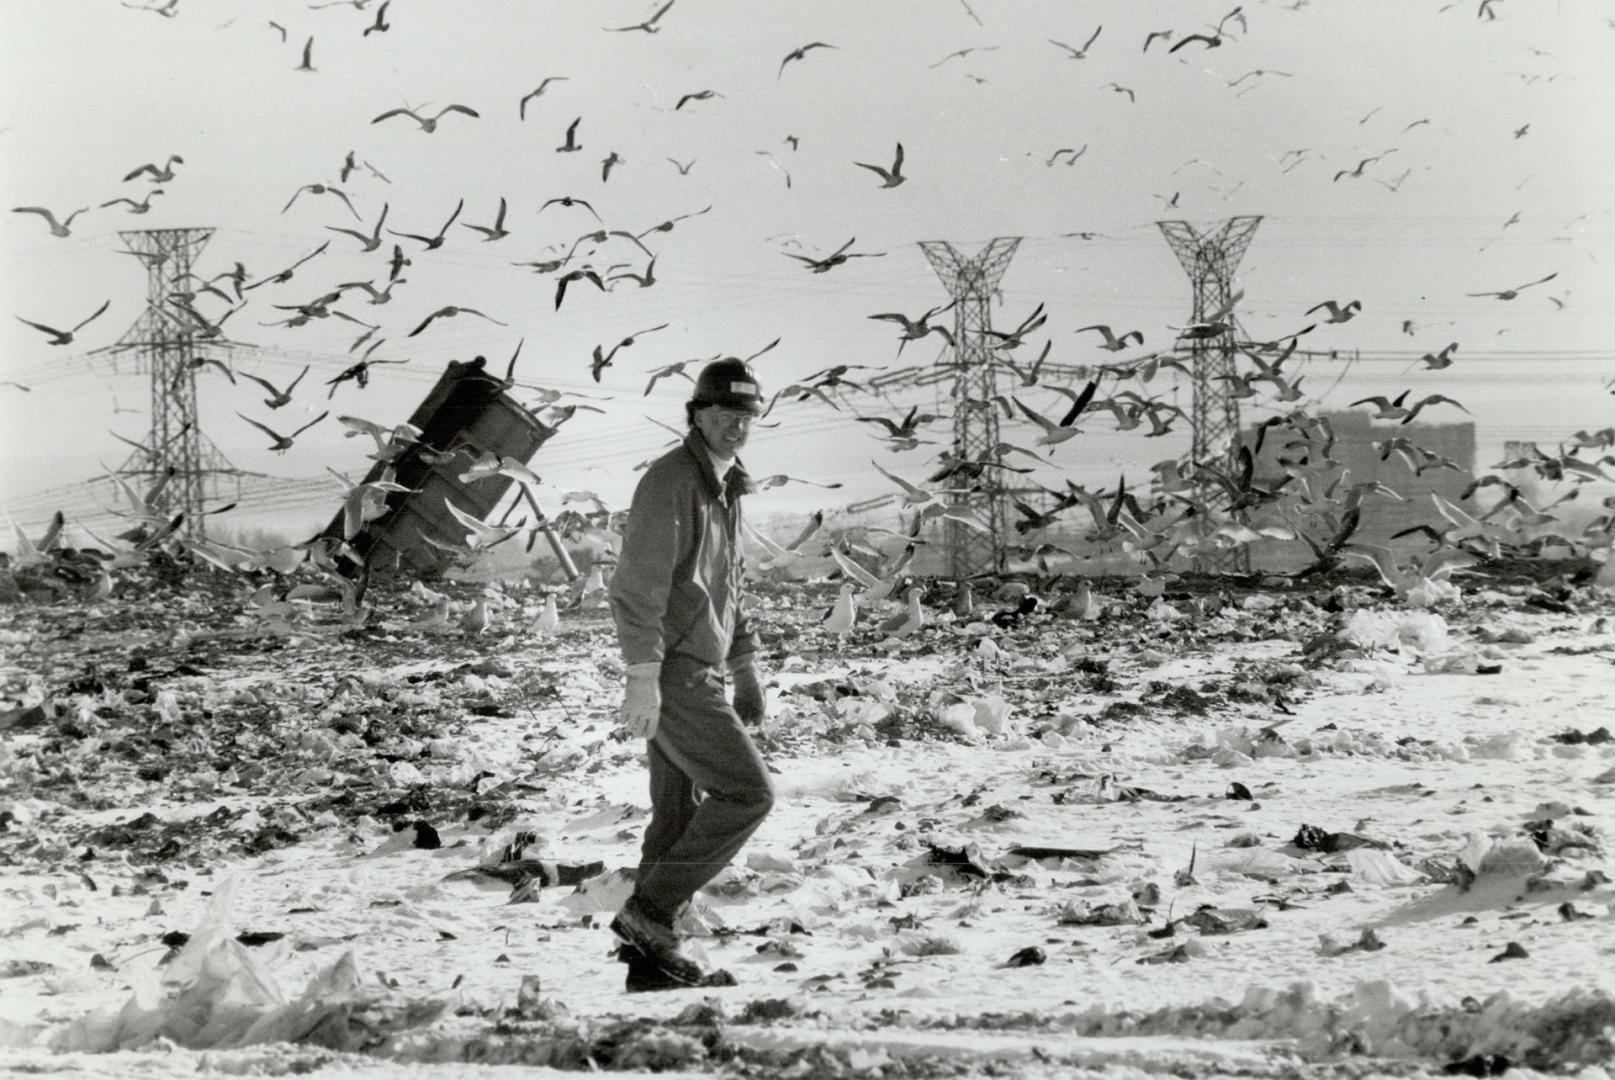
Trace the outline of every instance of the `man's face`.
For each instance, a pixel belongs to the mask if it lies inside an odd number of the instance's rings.
[[[747,410],[712,405],[695,411],[694,418],[696,426],[710,447],[722,457],[735,457],[746,444],[750,426],[756,417]]]

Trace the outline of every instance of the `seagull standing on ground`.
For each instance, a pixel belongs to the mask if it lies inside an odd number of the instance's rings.
[[[853,595],[855,587],[848,583],[842,583],[837,601],[821,620],[820,625],[826,632],[839,636],[846,635],[853,627],[856,620],[856,607]]]

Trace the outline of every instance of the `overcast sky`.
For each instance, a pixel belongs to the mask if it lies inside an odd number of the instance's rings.
[[[1142,2],[676,0],[648,33],[607,31],[652,17],[659,4],[393,0],[385,31],[364,35],[380,8],[254,0],[179,0],[173,19],[110,0],[11,0],[0,6],[0,180],[8,207],[88,208],[59,239],[36,214],[6,214],[0,225],[0,275],[8,313],[0,348],[0,384],[0,505],[25,522],[44,519],[49,491],[120,464],[149,427],[149,379],[105,352],[145,309],[145,271],[119,249],[121,228],[213,227],[200,269],[268,277],[330,241],[289,283],[260,287],[226,325],[238,368],[282,385],[312,364],[292,406],[270,413],[258,387],[208,369],[199,378],[201,428],[236,467],[293,479],[365,471],[368,440],[344,439],[337,413],[401,422],[449,361],[484,354],[500,368],[521,339],[520,381],[598,395],[532,463],[558,489],[588,488],[625,505],[641,463],[670,438],[646,417],[678,425],[689,384],[670,377],[644,397],[647,372],[660,364],[781,344],[756,364],[767,393],[834,363],[897,366],[897,329],[868,314],[924,311],[949,299],[916,242],[948,239],[967,254],[997,235],[1022,237],[992,317],[1005,328],[1045,303],[1050,319],[1018,355],[1078,364],[1117,359],[1077,327],[1102,322],[1164,348],[1190,313],[1190,284],[1154,222],[1179,218],[1208,229],[1234,214],[1263,215],[1237,276],[1240,321],[1256,339],[1301,328],[1320,300],[1361,301],[1360,315],[1303,337],[1303,347],[1367,355],[1297,364],[1314,399],[1333,408],[1370,393],[1447,392],[1475,413],[1483,465],[1511,438],[1551,439],[1615,420],[1615,307],[1615,31],[1605,3],[1496,0],[1487,7],[1417,0],[1243,4]],[[892,489],[868,461],[917,480],[950,435],[945,420],[932,429],[939,445],[893,455],[852,414],[897,416],[908,404],[943,405],[933,390],[780,406],[745,455],[753,472],[845,484],[838,492],[790,484],[765,493],[754,513],[833,508]],[[574,286],[557,312],[554,277],[511,264],[558,258],[597,223],[584,208],[541,204],[560,195],[589,200],[609,228],[640,233],[676,216],[711,209],[643,240],[657,254],[652,288]],[[334,307],[380,327],[379,366],[368,388],[322,385],[349,364],[362,327],[331,317],[296,327],[264,326],[345,281],[386,282],[393,242],[413,260],[385,307],[352,290]],[[1185,449],[1188,437],[1145,440],[1097,418],[1089,435],[1061,444],[1041,478],[1104,482]],[[389,229],[433,235],[464,198],[464,210],[437,251],[395,236],[372,255],[328,225],[368,230],[386,205]],[[624,239],[581,246],[572,263],[643,271],[647,258]],[[339,491],[308,495],[260,508],[280,520],[324,521]],[[288,433],[328,408],[333,412],[281,456],[236,411]],[[456,102],[481,115],[448,114],[430,135],[407,118],[373,119],[401,105],[431,113]],[[816,275],[787,254],[827,255],[855,236],[861,258]],[[68,329],[110,300],[109,309],[60,348],[18,318]],[[595,386],[590,352],[666,322],[622,350]],[[1408,372],[1418,355],[1457,342],[1456,365],[1440,373]],[[891,189],[855,161],[889,166],[901,141],[906,182]],[[489,225],[503,196],[511,236],[489,243],[461,223]],[[506,326],[463,314],[407,334],[441,306],[475,307]],[[163,188],[144,216],[100,203]],[[123,176],[179,153],[171,182]],[[907,346],[901,363],[935,362],[939,337]],[[1065,399],[1036,386],[1023,399],[1053,413]],[[296,192],[312,182],[341,187],[359,220],[334,196]],[[1511,300],[1465,295],[1513,288],[1552,274]],[[833,45],[780,67],[786,54],[813,41]],[[1189,406],[1166,374],[1149,387]],[[556,80],[519,115],[518,102],[551,75]],[[556,152],[575,118],[579,152]],[[347,152],[364,165],[337,185]],[[214,318],[226,307],[204,295],[197,306]],[[313,72],[295,70],[310,36]]]

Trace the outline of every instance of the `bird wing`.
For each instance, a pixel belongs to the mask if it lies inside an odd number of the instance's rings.
[[[1065,418],[1061,422],[1061,426],[1069,426],[1091,402],[1098,388],[1099,384],[1097,380],[1090,380],[1082,391],[1073,399],[1073,403]]]
[[[456,220],[463,209],[465,199],[461,198],[458,203],[456,209],[451,215],[437,235],[441,237]]]
[[[299,428],[289,438],[294,438],[310,428],[324,419],[329,415],[328,411],[321,413],[318,417]]]
[[[855,242],[856,238],[852,237],[839,248],[824,260],[818,261],[826,262],[839,256],[846,252]],[[867,168],[877,168],[872,166],[864,166]],[[877,171],[885,171],[877,169]]]
[[[474,536],[481,536],[489,529],[484,522],[464,511],[445,497],[444,504],[452,516]]]
[[[236,414],[244,420],[277,441],[284,441],[284,437],[263,424],[256,421],[237,412]]]
[[[645,330],[637,331],[623,340],[621,344],[625,346],[632,344],[636,338],[668,327],[670,323],[663,323]]]
[[[262,378],[242,371],[241,376],[246,378],[259,384],[273,395],[280,396],[281,392],[273,384]]]
[[[1456,400],[1444,395],[1438,394],[1432,394],[1424,398],[1418,405],[1423,406],[1444,403],[1452,404],[1457,407],[1462,411],[1469,413],[1469,410]]]
[[[931,498],[930,494],[889,472],[871,460],[871,464],[884,476],[896,484],[911,496],[922,498]]]
[[[1055,422],[1031,409],[1017,397],[1012,399],[1014,403],[1026,417],[1044,429],[1046,433],[1053,434],[1059,426]]]
[[[1481,522],[1435,492],[1431,492],[1430,496],[1433,504],[1442,517],[1454,525],[1462,527],[1481,527]]]
[[[881,587],[884,583],[851,559],[841,553],[838,546],[832,546],[830,550],[832,557],[846,576],[856,581],[866,589],[875,589]]]
[[[378,123],[390,117],[401,115],[408,116],[420,123],[421,117],[410,109],[406,108],[396,108],[387,111],[374,118],[371,123]]]
[[[441,311],[435,312],[428,316],[412,331],[406,336],[411,337],[415,336],[423,332],[438,315],[442,313]],[[559,304],[559,297],[557,301],[557,307]],[[564,282],[562,288],[564,291]]]
[[[904,433],[903,429],[895,422],[886,417],[855,417],[861,422],[868,422],[877,423],[885,427],[892,437],[901,437]]]
[[[63,332],[54,328],[25,319],[17,315],[17,320],[29,326],[57,337],[67,336]]]
[[[437,115],[439,119],[444,115],[451,112],[458,112],[476,118],[480,118],[480,114],[470,107],[458,104],[452,104],[443,108]]]

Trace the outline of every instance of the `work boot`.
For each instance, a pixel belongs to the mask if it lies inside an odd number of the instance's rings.
[[[684,954],[677,934],[670,923],[656,916],[638,896],[634,895],[629,898],[610,925],[611,931],[625,943],[637,949],[670,976],[692,985],[700,982],[705,973],[696,961]]]

